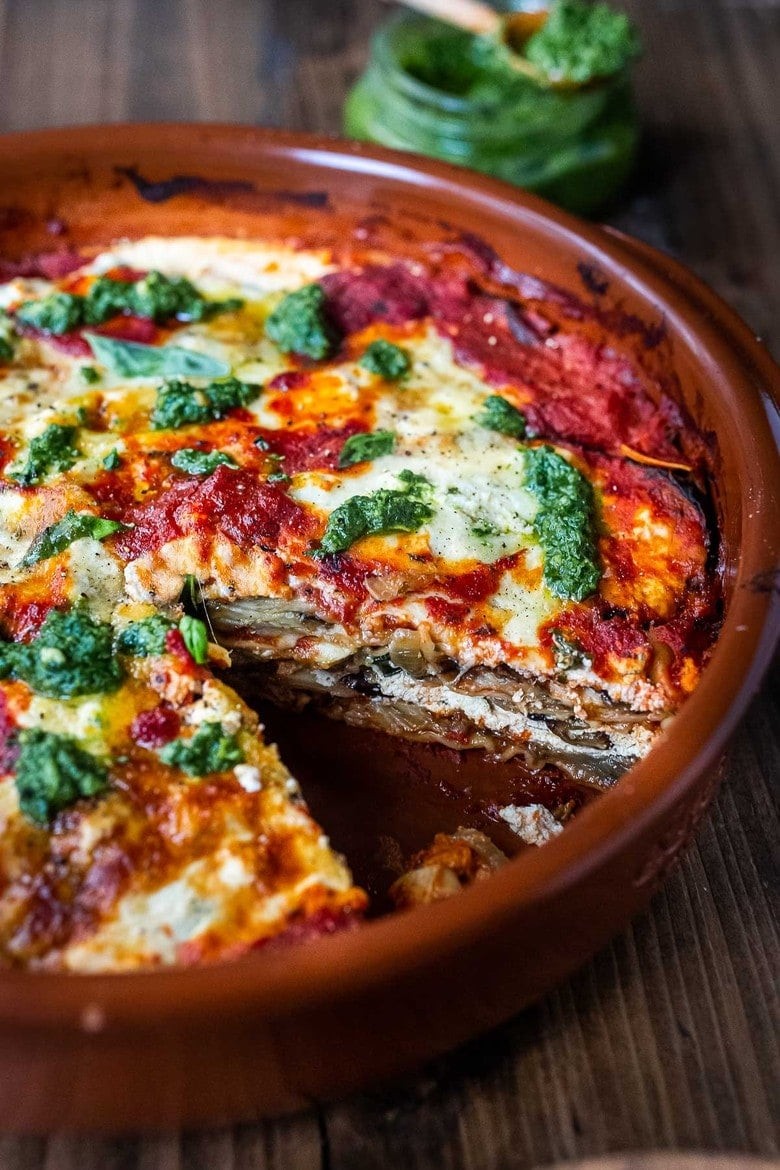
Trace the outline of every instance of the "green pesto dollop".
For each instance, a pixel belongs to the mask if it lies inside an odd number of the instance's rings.
[[[203,387],[197,387],[187,382],[176,380],[166,381],[157,392],[156,402],[150,418],[152,428],[156,430],[181,428],[190,425],[202,425],[224,417],[231,409],[246,405],[259,395],[260,387],[232,377],[225,380],[214,381]]]
[[[526,434],[526,422],[522,413],[506,399],[498,395],[492,395],[486,399],[480,411],[475,417],[475,421],[485,428],[514,438],[523,439]]]
[[[105,763],[81,747],[73,737],[33,729],[22,731],[19,736],[19,754],[16,765],[15,781],[21,811],[36,824],[45,825],[60,811],[81,799],[100,795],[108,786],[108,772]]]
[[[534,523],[534,530],[544,552],[544,580],[551,592],[564,599],[582,601],[594,592],[600,580],[600,574],[594,524],[595,501],[590,483],[580,471],[548,445],[525,450],[525,485],[538,500],[538,508]]]
[[[305,356],[315,360],[322,360],[332,355],[338,343],[338,337],[325,312],[325,292],[319,284],[310,284],[285,296],[270,315],[266,323],[266,333],[278,346],[283,353]]]
[[[61,335],[82,325],[97,326],[120,314],[130,314],[160,323],[173,320],[185,322],[200,321],[241,307],[242,301],[234,299],[218,302],[208,301],[186,277],[169,277],[156,270],[135,281],[130,281],[103,276],[98,277],[85,296],[60,292],[23,303],[16,312],[17,322],[53,335]]]
[[[160,752],[160,758],[168,765],[177,768],[191,776],[200,777],[229,770],[244,761],[244,755],[235,733],[226,733],[220,722],[204,722],[190,739],[178,739],[167,745]]]
[[[199,321],[224,309],[225,303],[209,303],[187,278],[179,276],[169,277],[157,271],[152,271],[135,282],[101,276],[95,281],[83,302],[83,321],[90,326],[100,324],[119,314],[130,314],[160,322],[168,320]]]
[[[165,653],[167,633],[176,627],[174,621],[159,613],[128,624],[117,636],[117,649],[121,653],[137,657],[157,656]]]
[[[236,462],[229,454],[216,450],[206,452],[196,448],[182,448],[174,453],[171,458],[172,465],[186,474],[194,476],[202,476],[209,475],[220,465],[228,466],[233,468],[237,467]]]
[[[41,434],[32,439],[29,445],[25,465],[18,471],[8,473],[9,477],[26,486],[38,484],[49,474],[69,470],[81,455],[76,445],[78,430],[77,426],[53,423],[49,425]]]
[[[76,608],[68,612],[50,610],[36,637],[29,643],[0,642],[0,678],[11,677],[24,680],[36,694],[57,698],[69,698],[82,695],[112,692],[118,688],[123,678],[123,671],[113,652],[113,631],[109,624],[96,621],[85,610]]]
[[[613,76],[623,70],[640,52],[640,42],[636,30],[627,16],[604,3],[586,3],[581,0],[556,0],[543,27],[526,41],[523,51],[525,58],[553,82],[563,82],[574,85],[584,85],[598,78]]]
[[[39,300],[26,301],[16,311],[16,320],[23,325],[34,328],[48,334],[61,335],[81,324],[83,320],[83,298],[70,293],[54,293]]]
[[[396,381],[406,376],[411,368],[411,360],[407,351],[403,348],[391,342],[380,338],[372,342],[365,351],[359,363],[364,368],[378,376],[390,381]]]
[[[318,558],[345,550],[364,536],[398,532],[410,532],[418,529],[435,514],[430,502],[431,486],[427,478],[405,469],[398,476],[404,486],[400,490],[381,488],[369,495],[358,495],[350,497],[330,514],[325,532],[319,546],[312,554]]]
[[[343,469],[362,462],[370,461],[392,452],[396,443],[396,437],[393,432],[385,430],[378,430],[373,432],[359,433],[349,436],[342,447],[338,461],[338,468]]]

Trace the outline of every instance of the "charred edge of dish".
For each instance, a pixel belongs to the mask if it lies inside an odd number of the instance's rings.
[[[707,542],[707,552],[705,566],[705,572],[717,579],[719,592],[718,603],[722,605],[722,564],[723,552],[721,540],[721,526],[719,520],[719,511],[713,488],[713,482],[708,475],[701,482],[694,481],[683,473],[678,473],[675,480],[680,488],[700,510],[704,519]]]
[[[577,261],[577,271],[585,288],[595,296],[601,296],[607,293],[610,286],[610,282],[604,271],[599,265],[585,261]]]
[[[165,202],[179,195],[190,193],[201,193],[213,195],[218,197],[238,193],[254,193],[256,189],[255,184],[248,180],[214,180],[195,175],[176,175],[160,180],[152,180],[144,177],[136,167],[125,167],[117,166],[114,171],[128,180],[135,188],[139,196],[147,202],[156,204]]]
[[[267,192],[271,197],[279,201],[297,204],[312,209],[331,209],[330,194],[324,190],[305,191],[299,192],[283,189]]]
[[[742,587],[756,594],[774,594],[780,596],[780,566],[760,571],[749,580]]]
[[[617,306],[605,307],[595,304],[589,304],[568,290],[527,273],[520,272],[504,262],[492,246],[475,233],[465,230],[458,233],[454,246],[459,247],[479,265],[486,276],[514,290],[525,300],[547,300],[557,305],[568,320],[595,320],[607,332],[617,337],[638,336],[645,350],[656,350],[668,337],[668,328],[665,316],[655,323],[649,323]],[[585,265],[598,275],[601,283],[607,276],[597,265]]]
[[[722,566],[721,529],[719,521],[719,511],[713,491],[713,481],[708,468],[704,475],[678,469],[652,468],[648,466],[645,470],[648,474],[671,482],[699,513],[704,525],[706,545],[705,573],[718,579],[720,593],[722,584],[721,580]],[[718,595],[718,605],[722,602],[722,597]],[[719,620],[719,615],[715,615],[715,620]]]
[[[313,210],[330,208],[330,196],[326,190],[296,191],[285,189],[259,191],[251,180],[212,180],[203,176],[182,174],[159,180],[148,179],[135,167],[115,167],[116,173],[130,181],[141,198],[153,204],[162,203],[183,194],[203,194],[218,198],[225,198],[235,194],[254,195],[285,203],[293,203]]]

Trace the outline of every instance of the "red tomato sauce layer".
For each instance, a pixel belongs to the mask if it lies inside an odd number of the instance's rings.
[[[329,274],[320,281],[327,295],[326,308],[333,323],[345,334],[355,333],[378,321],[400,324],[431,317],[440,333],[451,339],[456,361],[476,368],[489,384],[508,393],[525,414],[531,430],[541,437],[566,440],[618,454],[623,444],[652,457],[671,460],[681,458],[677,439],[685,424],[679,409],[630,359],[604,342],[600,343],[573,328],[561,331],[552,316],[546,319],[537,281],[527,308],[517,304],[517,291],[510,300],[486,294],[462,274],[428,275],[417,266],[395,263],[384,266],[375,265]]]

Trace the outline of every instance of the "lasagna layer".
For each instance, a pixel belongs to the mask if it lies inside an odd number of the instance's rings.
[[[247,709],[209,671],[236,661],[254,663],[258,690],[276,702],[415,739],[559,768],[577,783],[605,787],[647,751],[696,684],[712,644],[718,616],[717,551],[705,520],[706,447],[659,384],[594,330],[592,317],[567,294],[507,270],[470,240],[402,260],[355,240],[313,250],[285,242],[148,237],[18,276],[0,286],[0,670],[7,750],[0,790],[0,951],[9,961],[86,969],[198,960],[230,954],[293,930],[329,930],[355,917],[363,903]],[[79,628],[109,655],[93,681],[79,655]]]

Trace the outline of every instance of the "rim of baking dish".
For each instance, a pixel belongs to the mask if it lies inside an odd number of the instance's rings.
[[[187,140],[202,147],[207,170],[209,146],[229,146],[250,165],[259,158],[357,174],[406,186],[425,186],[478,214],[488,212],[508,222],[520,216],[527,227],[579,248],[583,256],[662,309],[668,330],[714,369],[729,372],[721,378],[733,408],[733,444],[740,461],[742,541],[731,585],[731,598],[714,654],[694,694],[684,704],[667,736],[611,790],[583,810],[561,835],[538,850],[524,852],[488,880],[465,890],[456,898],[366,922],[357,930],[318,940],[316,945],[254,953],[233,961],[199,967],[93,974],[0,970],[0,1022],[9,1025],[82,1030],[84,1008],[99,1008],[105,1030],[176,1018],[193,1025],[216,1014],[236,1016],[249,1004],[272,1020],[291,1011],[350,997],[369,985],[449,955],[515,916],[521,907],[539,906],[583,880],[677,803],[705,770],[716,765],[771,661],[780,630],[780,463],[776,436],[780,436],[780,369],[740,317],[688,269],[655,249],[609,228],[586,223],[533,195],[483,175],[424,157],[315,135],[220,124],[132,123],[24,132],[0,136],[0,153],[18,162],[65,153],[71,159],[99,148],[104,155],[106,133],[120,149],[153,142],[162,152]]]

